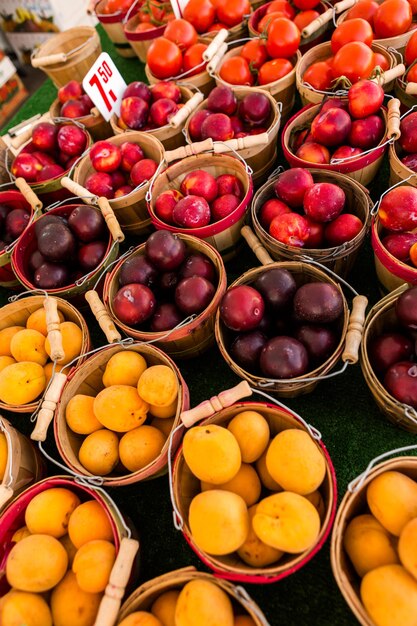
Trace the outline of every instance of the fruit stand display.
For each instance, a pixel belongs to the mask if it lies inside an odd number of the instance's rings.
[[[417,114],[413,108],[417,91],[417,6],[414,0],[344,0],[332,6],[318,0],[193,0],[169,3],[161,0],[102,0],[89,3],[101,24],[53,35],[32,59],[52,79],[25,106],[5,136],[0,205],[0,530],[1,537],[0,622],[4,626],[339,626],[415,626],[417,599],[417,472]],[[84,77],[103,49],[125,79],[107,112]],[[372,467],[393,450],[393,459]]]

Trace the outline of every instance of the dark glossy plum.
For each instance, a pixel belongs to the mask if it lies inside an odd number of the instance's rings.
[[[158,272],[147,258],[144,256],[135,256],[129,258],[122,264],[119,275],[119,281],[120,287],[130,283],[136,283],[143,284],[151,288],[155,285],[158,279]]]
[[[417,409],[417,364],[409,361],[402,361],[391,366],[387,371],[384,378],[384,385],[390,394],[398,401]]]
[[[164,303],[157,306],[151,321],[150,327],[152,331],[157,332],[170,330],[179,324],[183,320],[184,316],[173,303]]]
[[[303,344],[306,348],[311,361],[317,364],[326,361],[332,354],[336,348],[338,341],[337,335],[332,329],[325,327],[305,324],[299,327],[295,333],[295,338]]]
[[[129,326],[135,326],[141,324],[151,318],[156,308],[156,302],[154,294],[149,288],[144,285],[134,283],[123,286],[117,293],[113,300],[113,309],[116,316],[121,322]]]
[[[67,221],[63,218],[59,216],[55,215],[46,214],[40,219],[35,222],[35,233],[38,238],[44,228],[49,224],[67,224]]]
[[[239,285],[229,289],[223,297],[220,306],[220,315],[223,322],[229,329],[239,332],[252,330],[258,327],[263,317],[265,309],[265,304],[260,292],[248,285]]]
[[[69,284],[70,280],[70,274],[67,266],[55,263],[45,262],[36,269],[34,273],[34,277],[33,281],[36,286],[45,289],[55,289]]]
[[[302,285],[296,292],[293,303],[295,316],[298,321],[322,324],[330,323],[338,319],[343,311],[343,298],[341,292],[333,285],[329,283],[319,282],[313,282]]]
[[[257,330],[251,332],[239,335],[233,342],[230,347],[230,354],[234,361],[242,368],[251,372],[258,370],[259,366],[259,360],[261,352],[268,339],[263,333]]]
[[[14,209],[8,213],[5,222],[5,230],[9,233],[13,240],[20,236],[27,226],[29,222],[30,218],[30,212],[24,209]]]
[[[37,239],[38,248],[41,253],[48,261],[55,262],[69,262],[73,256],[76,248],[76,244],[75,239],[69,228],[63,223],[50,223],[42,229],[40,234]]]
[[[159,278],[158,285],[163,292],[165,296],[172,295],[176,288],[178,284],[179,280],[178,274],[175,272],[163,272]]]
[[[182,264],[185,259],[186,251],[185,243],[181,240],[179,236],[168,231],[164,230],[159,230],[150,235],[146,243],[145,252],[148,259],[158,270],[167,271],[171,271],[176,269]]]
[[[261,352],[260,359],[260,367],[263,374],[269,378],[276,379],[289,379],[303,375],[309,370],[309,360],[307,350],[303,344],[295,338],[286,336],[280,336],[271,339],[266,343]]]
[[[33,272],[37,269],[44,263],[46,262],[46,260],[39,251],[40,250],[35,250],[30,256],[28,261],[29,269]]]
[[[187,278],[193,276],[200,276],[214,283],[215,281],[216,272],[213,264],[207,256],[198,253],[194,253],[189,255],[181,267],[180,272],[181,278]]]
[[[411,359],[414,352],[414,343],[404,335],[400,333],[387,333],[378,337],[371,342],[368,348],[368,352],[371,365],[377,374],[384,374],[390,366],[401,361],[406,361]]]
[[[203,311],[210,303],[213,298],[215,291],[213,284],[203,277],[197,276],[193,276],[180,281],[175,291],[175,302],[178,308],[184,313],[188,315],[193,314],[197,314]]]
[[[410,330],[417,331],[417,287],[413,287],[402,293],[398,300],[397,299],[395,310],[401,325]]]
[[[267,304],[271,307],[274,312],[282,311],[290,305],[297,289],[296,283],[291,273],[285,269],[275,268],[270,270],[266,270],[253,282],[253,287],[259,291]]]
[[[94,241],[96,242],[91,242],[84,245],[79,248],[77,256],[80,267],[87,272],[91,271],[98,267],[98,266],[104,258],[107,247],[106,243],[102,241]]]
[[[73,209],[68,219],[68,226],[80,242],[88,243],[99,239],[104,236],[105,230],[105,221],[101,213],[93,207],[82,205]]]

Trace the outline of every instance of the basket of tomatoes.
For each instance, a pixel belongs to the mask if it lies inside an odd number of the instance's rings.
[[[209,0],[189,0],[186,5],[183,11],[183,16],[189,23],[193,25],[198,33],[205,38],[213,38],[220,29],[228,29],[227,41],[232,41],[239,40],[247,35],[247,21],[252,10],[251,3],[247,0],[216,0],[214,3]]]
[[[128,58],[136,57],[136,53],[132,48],[125,34],[124,27],[124,21],[129,11],[136,12],[140,9],[135,3],[135,0],[99,0],[94,9],[94,14],[101,24],[106,33],[112,42],[118,54],[123,57]],[[133,8],[133,3],[136,6]]]
[[[417,55],[417,31],[415,31],[408,40],[404,53],[404,63],[406,67],[404,74],[398,77],[395,83],[395,95],[401,102],[401,109],[404,113],[417,104],[417,67],[416,63]]]
[[[123,22],[124,34],[129,43],[141,62],[146,63],[146,57],[147,51],[153,40],[158,37],[163,35],[167,23],[175,18],[170,1],[162,2],[158,0],[146,0],[139,3],[139,10],[132,17],[131,14],[138,1],[136,1],[127,12]]]

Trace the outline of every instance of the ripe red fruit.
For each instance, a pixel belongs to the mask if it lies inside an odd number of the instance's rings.
[[[339,186],[332,183],[316,183],[305,193],[303,205],[306,215],[316,222],[328,222],[335,219],[343,210],[346,198],[343,190]]]
[[[362,221],[355,215],[347,213],[343,213],[327,225],[325,229],[325,237],[329,246],[334,247],[339,246],[353,239],[361,232],[363,225]]]
[[[218,187],[217,182],[213,175],[206,171],[200,169],[188,173],[181,182],[180,191],[184,196],[191,195],[200,196],[210,203],[217,197],[218,191]]]
[[[417,365],[410,361],[402,361],[391,366],[386,373],[384,380],[384,385],[390,394],[398,401],[417,409]]]
[[[292,208],[298,208],[302,206],[304,197],[307,190],[313,186],[314,182],[312,175],[308,170],[301,168],[293,168],[280,173],[274,185],[274,191],[281,200]]]
[[[384,97],[384,90],[380,85],[369,80],[360,80],[351,87],[348,92],[348,106],[350,115],[355,118],[363,118],[378,113],[383,103]]]
[[[331,108],[315,116],[311,125],[311,133],[315,141],[328,147],[337,146],[344,143],[348,136],[350,131],[352,122],[348,113],[342,109],[338,108]]]
[[[118,146],[107,141],[97,141],[92,147],[90,151],[90,159],[93,166],[96,171],[105,172],[113,172],[119,168],[122,158],[121,150]]]
[[[399,186],[389,191],[382,199],[379,206],[378,214],[381,224],[388,230],[396,232],[411,231],[417,227],[417,189],[410,186]]]
[[[405,152],[412,153],[417,153],[417,112],[413,112],[403,118],[400,125],[401,135],[398,141],[401,147]]]
[[[264,301],[260,293],[255,289],[248,285],[239,285],[229,289],[223,297],[220,306],[220,315],[223,322],[229,329],[236,331],[245,331],[252,330],[258,326],[263,317],[265,309]]]
[[[188,195],[179,201],[174,208],[173,213],[173,219],[176,224],[185,228],[197,228],[205,226],[209,224],[211,217],[210,208],[206,200],[202,197],[194,195]]]
[[[158,165],[153,159],[142,159],[133,166],[130,174],[133,185],[137,186],[141,184],[146,181],[150,180],[155,173],[157,169]]]
[[[87,143],[87,138],[85,133],[78,127],[74,125],[66,125],[59,128],[57,135],[57,142],[60,150],[70,156],[76,156],[81,155],[85,148]]]
[[[47,122],[43,122],[37,125],[36,125],[32,132],[32,143],[38,150],[47,152],[53,151],[56,147],[56,140],[58,131],[58,127],[53,124]]]
[[[261,208],[259,214],[259,218],[262,226],[267,230],[269,230],[270,225],[274,218],[281,215],[285,213],[291,213],[291,210],[289,206],[280,200],[272,198],[264,203]]]
[[[115,315],[121,322],[129,326],[136,326],[148,320],[153,314],[156,307],[156,303],[155,296],[149,288],[142,284],[134,283],[123,286],[116,294],[112,304]]]
[[[269,229],[270,235],[280,242],[292,246],[299,247],[303,247],[309,236],[310,228],[306,218],[296,213],[291,212],[289,213],[284,213],[274,218],[271,223]]]

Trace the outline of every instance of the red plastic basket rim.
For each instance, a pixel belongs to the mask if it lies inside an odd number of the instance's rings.
[[[400,261],[390,254],[382,244],[377,231],[376,218],[374,217],[372,221],[371,230],[371,242],[374,253],[383,266],[390,272],[399,278],[405,281],[413,284],[417,283],[417,268],[413,268]]]
[[[126,23],[124,26],[124,33],[126,37],[129,41],[142,41],[151,40],[156,38],[162,36],[167,24],[164,24],[160,26],[155,26],[154,28],[139,32],[134,31],[129,29],[130,24],[136,19],[137,15],[133,15]]]

